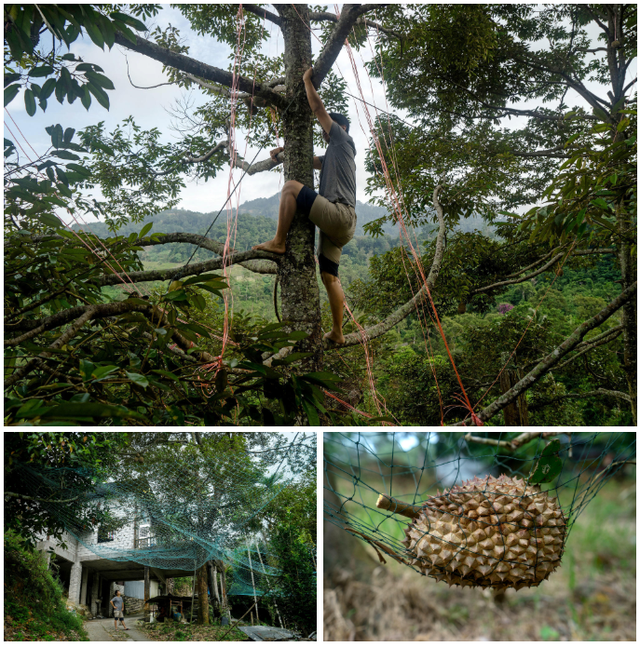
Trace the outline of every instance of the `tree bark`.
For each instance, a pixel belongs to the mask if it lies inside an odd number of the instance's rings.
[[[210,623],[209,611],[207,562],[197,569],[196,576],[196,585],[199,605],[198,606],[198,612],[197,623],[200,625],[209,625]]]
[[[287,89],[286,102],[291,105],[282,116],[282,128],[285,142],[284,171],[284,181],[295,180],[309,187],[313,187],[313,153],[312,124],[313,116],[306,97],[302,76],[311,65],[311,35],[308,26],[307,5],[275,5],[283,24],[284,45],[285,83]],[[297,210],[287,240],[286,251],[278,267],[278,279],[280,287],[282,320],[289,329],[307,332],[308,338],[299,342],[299,351],[313,353],[303,363],[303,371],[316,371],[321,368],[323,357],[319,292],[314,251],[315,227],[304,213]]]
[[[145,599],[143,618],[147,623],[150,619],[150,609],[148,601],[150,598],[150,569],[147,565],[144,568],[144,601]]]
[[[633,425],[637,424],[637,300],[633,298],[625,303],[622,309],[623,343],[624,353],[623,366],[626,376],[633,420]],[[633,226],[630,217],[623,208],[619,207],[618,221],[621,232],[620,250],[618,255],[622,279],[622,287],[626,290],[637,281],[637,267],[631,249],[630,232]]]
[[[504,409],[504,422],[506,426],[526,426],[529,424],[528,419],[528,411],[526,397],[526,393],[523,392],[512,402],[507,405]],[[500,387],[503,394],[509,391],[523,376],[522,369],[514,370],[505,368],[500,376]]]

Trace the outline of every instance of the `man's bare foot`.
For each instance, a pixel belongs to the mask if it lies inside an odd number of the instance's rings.
[[[286,250],[286,246],[285,243],[279,244],[274,241],[275,240],[271,240],[264,243],[253,246],[252,250],[259,250],[271,252],[279,254],[284,254]]]
[[[324,339],[332,342],[338,344],[343,344],[345,341],[345,336],[341,333],[336,333],[332,330],[324,335]]]

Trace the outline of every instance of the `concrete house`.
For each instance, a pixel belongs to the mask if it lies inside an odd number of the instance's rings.
[[[112,611],[109,601],[118,589],[125,598],[125,605],[129,613],[139,610],[144,604],[144,586],[145,566],[134,561],[115,561],[104,558],[94,553],[74,537],[65,532],[63,538],[67,548],[62,547],[48,537],[37,543],[37,548],[47,554],[50,563],[54,562],[63,585],[68,589],[68,598],[71,603],[86,606],[92,615],[112,616]],[[135,554],[135,550],[144,550],[154,545],[154,539],[150,531],[150,524],[146,522],[135,523],[131,522],[116,532],[104,532],[99,529],[87,534],[83,539],[89,545],[104,545],[105,549],[119,549]],[[181,570],[162,570],[151,567],[147,570],[150,581],[150,598],[166,591],[166,578],[192,574]]]

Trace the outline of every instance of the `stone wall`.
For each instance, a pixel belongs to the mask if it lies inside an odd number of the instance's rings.
[[[144,600],[127,596],[124,596],[124,600],[125,612],[126,615],[131,615],[141,610],[144,606]]]

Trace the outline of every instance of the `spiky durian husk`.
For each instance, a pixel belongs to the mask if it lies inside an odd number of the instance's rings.
[[[564,548],[566,522],[556,498],[551,498],[537,486],[529,485],[522,479],[502,475],[497,479],[491,476],[481,479],[477,477],[427,500],[419,514],[405,530],[408,561],[424,574],[451,584],[502,589],[509,587],[519,588],[536,586],[558,567]]]

